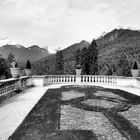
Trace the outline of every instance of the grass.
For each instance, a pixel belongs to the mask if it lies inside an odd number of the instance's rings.
[[[62,105],[70,105],[70,106],[78,108],[82,110],[94,112],[94,111],[99,112],[103,112],[104,115],[109,119],[110,123],[114,125],[117,130],[124,136],[129,139],[133,140],[137,140],[137,138],[140,138],[140,130],[125,118],[121,115],[117,113],[120,111],[127,111],[131,106],[132,105],[136,105],[140,104],[140,97],[121,90],[115,89],[106,89],[101,87],[89,86],[78,87],[70,86],[65,86],[58,89],[49,89],[34,107],[21,124],[9,138],[9,140],[80,140],[95,140],[99,138],[97,134],[93,132],[94,131],[80,129],[76,130],[60,130],[60,126],[61,108]],[[111,108],[104,108],[103,105],[99,106],[93,105],[93,106],[87,103],[83,103],[88,99],[92,99],[105,100],[111,103],[112,102],[116,102],[120,105],[115,108],[109,109]],[[62,93],[72,91],[72,90],[78,93],[83,93],[86,95],[83,97],[77,97],[67,100],[62,100]],[[106,94],[110,92],[119,96],[122,97],[121,99],[116,96],[112,97],[107,96],[103,95],[104,96],[97,96],[93,93],[98,93],[98,91],[106,92]]]

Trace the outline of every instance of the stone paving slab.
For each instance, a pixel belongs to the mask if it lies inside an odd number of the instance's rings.
[[[50,88],[56,88],[61,86],[59,85],[49,85],[51,86],[43,87],[36,87],[28,89],[19,94],[16,95],[8,99],[1,104],[0,105],[0,140],[6,140],[15,130],[21,123],[27,115],[39,100],[44,94],[47,89]]]

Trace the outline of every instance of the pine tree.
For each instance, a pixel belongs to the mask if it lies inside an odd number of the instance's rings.
[[[122,53],[119,60],[118,59],[118,64],[117,65],[118,69],[116,73],[118,76],[131,76],[131,69],[128,62],[127,57],[124,53]]]
[[[6,63],[3,57],[0,55],[0,76],[4,75],[7,67],[6,68]]]
[[[56,74],[63,74],[64,72],[64,60],[63,55],[61,51],[59,51],[56,53],[56,57],[55,68]]]
[[[88,56],[89,54],[89,74],[92,75],[98,74],[98,47],[95,40],[94,39],[88,49],[88,54],[89,52]]]
[[[31,69],[31,65],[29,59],[26,64],[26,69]]]
[[[82,74],[88,75],[89,73],[89,57],[88,53],[89,55],[88,50],[85,46],[82,50],[81,55],[81,62],[82,70]]]
[[[15,55],[11,52],[10,52],[7,59],[8,59],[8,60],[11,64],[15,59]]]
[[[75,57],[74,55],[75,59],[76,66],[78,64],[81,64],[81,52],[79,48],[75,53]]]

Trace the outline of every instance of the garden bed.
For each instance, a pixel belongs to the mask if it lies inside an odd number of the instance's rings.
[[[49,89],[31,111],[27,116],[22,123],[13,134],[9,138],[9,140],[80,140],[97,140],[95,139],[102,140],[126,140],[129,138],[133,140],[138,140],[135,138],[140,137],[139,127],[140,123],[138,123],[140,116],[140,108],[139,109],[140,101],[140,97],[121,90],[115,89],[108,89],[100,87],[90,86],[65,86],[58,89]],[[135,107],[136,111],[132,111]],[[135,115],[130,114],[135,113]],[[139,113],[136,113],[138,111]]]

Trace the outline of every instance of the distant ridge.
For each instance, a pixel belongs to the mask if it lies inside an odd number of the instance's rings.
[[[0,48],[0,54],[5,58],[7,58],[8,55],[11,51],[15,56],[16,60],[20,61],[18,62],[23,62],[28,60],[28,59],[33,62],[38,60],[49,55],[51,53],[47,52],[49,51],[43,48],[38,47],[40,46],[34,45],[27,48],[24,47],[24,46],[17,44],[15,45],[5,45],[1,47]]]

